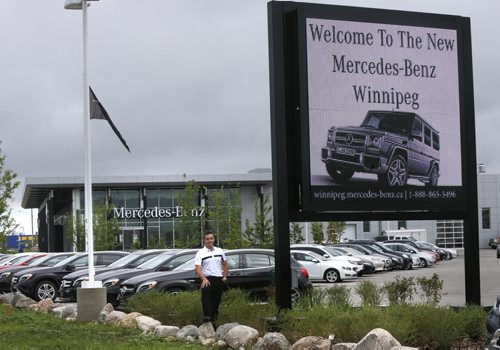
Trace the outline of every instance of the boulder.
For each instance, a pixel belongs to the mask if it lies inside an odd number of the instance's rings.
[[[114,311],[113,305],[109,303],[104,306],[104,307],[101,311],[98,317],[98,323],[106,323],[106,319],[111,312]]]
[[[325,339],[321,337],[313,336],[308,336],[300,339],[292,345],[291,350],[301,350],[316,349],[317,346],[323,343]]]
[[[401,347],[401,345],[390,333],[385,330],[380,328],[376,328],[368,333],[353,349],[356,350],[380,350],[391,349],[394,347]]]
[[[239,325],[239,323],[227,323],[218,327],[216,331],[215,336],[216,341],[221,340],[222,340],[229,330]]]
[[[227,332],[223,339],[229,347],[237,349],[241,347],[245,348],[249,348],[255,344],[259,336],[259,334],[257,330],[247,326],[241,325],[237,325],[239,326],[234,327]]]
[[[225,349],[227,348],[227,344],[222,340],[217,340],[219,341],[216,341],[213,345],[214,348],[219,349]]]
[[[13,294],[10,305],[15,306],[17,304],[18,300],[22,299],[27,297],[23,294],[18,292]]]
[[[354,348],[357,344],[355,343],[338,343],[333,346],[333,350],[350,350]]]
[[[54,304],[52,300],[50,299],[43,299],[45,300],[41,300],[38,302],[38,306],[37,311],[44,313],[48,313]]]
[[[253,350],[281,350],[290,349],[291,345],[284,335],[280,333],[276,332],[272,332],[264,335],[264,337],[258,339],[253,348]]]
[[[35,311],[35,312],[38,311],[38,304],[33,304],[28,306],[28,310]]]
[[[37,304],[37,302],[29,297],[24,296],[20,298],[19,298],[15,304],[12,305],[18,308],[25,309],[29,307],[31,305]]]
[[[208,322],[204,322],[198,329],[199,333],[199,337],[205,339],[214,338],[215,340],[215,331],[213,326],[212,323]]]
[[[64,306],[61,306],[51,309],[50,313],[51,313],[59,317],[62,317],[63,312],[65,308]]]
[[[67,317],[74,318],[76,317],[77,309],[77,304],[75,303],[66,303],[68,304],[64,304],[63,309],[61,315],[61,317],[65,318]]]
[[[150,317],[146,316],[140,316],[136,318],[137,326],[140,329],[144,331],[150,332],[154,331],[156,327],[161,325],[161,322]]]
[[[106,324],[111,325],[119,325],[121,320],[127,315],[126,313],[119,311],[112,311],[107,317],[105,321]]]
[[[6,293],[4,294],[0,294],[0,304],[9,304],[9,306],[12,302],[13,297],[13,293]]]
[[[142,316],[142,314],[137,312],[134,312],[127,314],[123,317],[120,320],[118,324],[123,327],[128,328],[137,328],[137,324],[136,319],[137,317]]]
[[[155,328],[154,333],[156,336],[165,338],[170,337],[175,337],[178,331],[179,331],[179,327],[173,326],[168,326],[160,325]]]
[[[196,339],[199,335],[198,327],[194,325],[188,325],[183,327],[177,332],[176,337],[177,339],[182,340],[191,340],[187,337],[190,337]]]

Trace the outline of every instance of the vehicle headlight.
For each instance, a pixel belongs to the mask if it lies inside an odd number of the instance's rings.
[[[359,265],[359,262],[357,261],[352,260],[348,260],[349,262],[350,263],[354,265]]]
[[[0,276],[0,280],[6,278],[11,275],[11,272],[4,272],[6,273],[2,273]]]
[[[19,280],[18,282],[20,283],[20,282],[31,279],[33,275],[31,274],[24,274],[26,275],[22,275]]]
[[[332,128],[328,130],[327,141],[328,142],[334,142],[335,136],[334,137],[335,133],[335,128]]]
[[[157,286],[157,281],[148,281],[146,282],[141,284],[137,289],[137,293],[144,292],[148,290],[153,289]]]
[[[381,141],[379,136],[372,136],[369,138],[369,142],[368,146],[372,146],[379,147],[381,142]]]
[[[88,281],[89,279],[89,278],[87,275],[86,277],[82,277],[75,280],[73,284],[73,286],[81,286],[82,282],[84,281]]]
[[[403,254],[403,256],[405,259],[409,259],[409,258],[408,254]]]
[[[119,284],[120,280],[121,279],[115,278],[114,279],[110,279],[103,282],[103,287],[109,287],[114,286],[118,284]]]

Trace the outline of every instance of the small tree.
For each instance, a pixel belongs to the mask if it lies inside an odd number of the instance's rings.
[[[112,207],[108,205],[94,205],[93,212],[93,226],[94,250],[111,250],[116,249],[120,246],[119,239],[120,232],[119,227],[119,220],[111,216]],[[66,230],[67,234],[67,238],[75,247],[77,252],[82,252],[86,251],[86,239],[85,220],[81,212],[78,211],[75,218],[70,211],[67,215],[67,225]]]
[[[296,223],[291,223],[290,228],[290,243],[295,244],[296,244],[300,243],[304,241],[303,230],[302,232],[303,227],[300,224]]]
[[[193,210],[198,210],[199,205],[198,200],[198,196],[200,191],[200,187],[194,180],[190,180],[186,184],[184,191],[179,192],[177,199],[179,204],[182,208],[182,217],[177,218],[180,229],[180,234],[176,240],[176,247],[181,248],[194,248],[200,246],[201,238],[201,228],[199,218],[192,215]]]
[[[17,174],[13,171],[5,167],[6,156],[2,152],[0,147],[0,248],[3,252],[5,248],[6,235],[14,231],[19,226],[12,217],[9,203],[13,198],[13,191],[19,186],[20,182],[16,180]]]
[[[345,230],[345,222],[328,222],[327,229],[327,244],[331,244],[340,242],[342,236]]]
[[[245,237],[242,236],[241,225],[240,219],[242,210],[239,188],[226,189],[222,185],[217,191],[213,192],[213,208],[209,210],[209,217],[216,222],[216,227],[213,228],[216,233],[221,246],[226,249],[247,248],[249,244]]]
[[[256,199],[254,208],[255,210],[255,221],[252,226],[247,218],[246,222],[246,229],[245,233],[252,246],[262,248],[272,248],[274,245],[274,227],[271,213],[272,209],[270,202],[270,196],[268,193],[261,202],[258,196]]]
[[[323,223],[319,222],[313,222],[311,226],[312,237],[314,242],[314,243],[319,244],[323,243],[324,238]]]

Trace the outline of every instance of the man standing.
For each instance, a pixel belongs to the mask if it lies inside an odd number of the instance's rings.
[[[222,294],[226,287],[228,268],[226,257],[222,249],[214,246],[215,237],[212,231],[208,230],[204,235],[204,247],[198,251],[195,257],[195,272],[201,280],[203,317],[203,322],[212,322],[217,319],[219,306]]]

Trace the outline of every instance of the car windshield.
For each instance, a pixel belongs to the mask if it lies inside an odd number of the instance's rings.
[[[10,261],[11,264],[19,264],[23,262],[32,258],[32,256],[30,255],[26,255],[24,256],[20,256],[11,260]]]
[[[28,266],[35,266],[39,264],[40,263],[45,260],[46,256],[44,255],[37,257],[32,260],[28,263]]]
[[[56,265],[58,263],[62,261],[72,257],[74,255],[57,255],[55,256],[47,256],[45,260],[42,262],[41,262],[39,266],[46,267],[52,267]]]
[[[333,256],[341,256],[342,254],[340,253],[335,249],[331,247],[325,247],[325,248],[329,254],[330,253]]]
[[[324,257],[314,252],[307,252],[307,254],[321,261],[326,261],[329,260]],[[330,253],[330,249],[326,249],[329,251]]]
[[[123,267],[136,260],[137,259],[139,259],[143,256],[139,254],[133,254],[133,253],[123,257],[109,265],[106,267],[113,268],[119,268]],[[141,262],[145,262],[145,260],[144,260]],[[154,255],[150,256],[153,257],[153,256]]]
[[[376,244],[372,244],[368,247],[370,247],[379,252],[383,253],[384,251],[385,250]]]
[[[68,258],[61,261],[52,266],[57,267],[58,267],[66,265],[68,263],[73,262],[71,261],[75,260],[81,256],[82,255],[76,255],[78,256],[74,256],[68,257]]]
[[[174,268],[172,271],[184,271],[193,270],[195,269],[194,258],[192,258]]]
[[[139,269],[150,269],[155,268],[170,259],[174,256],[175,256],[175,253],[171,253],[169,254],[162,254],[155,257],[149,260],[138,266],[136,267]]]
[[[364,122],[363,120],[362,126],[373,128],[378,130],[401,134],[404,135],[408,135],[410,131],[411,122],[413,118],[410,114],[391,113],[377,112],[371,112],[366,116]]]

